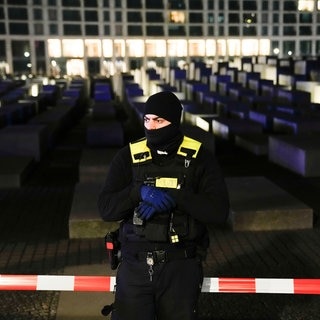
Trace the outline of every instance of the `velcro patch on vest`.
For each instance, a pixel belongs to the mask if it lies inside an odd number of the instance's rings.
[[[156,182],[155,185],[156,187],[165,188],[172,188],[177,189],[178,187],[178,178],[164,177],[159,177],[161,178],[156,178]]]

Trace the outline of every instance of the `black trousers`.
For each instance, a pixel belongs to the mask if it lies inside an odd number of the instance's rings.
[[[131,260],[123,260],[118,269],[115,302],[115,309],[112,314],[112,320],[197,320],[197,302],[201,291],[201,287],[203,279],[203,273],[201,264],[197,258],[190,259],[180,259],[154,265],[152,278],[150,278],[149,267],[145,261]]]

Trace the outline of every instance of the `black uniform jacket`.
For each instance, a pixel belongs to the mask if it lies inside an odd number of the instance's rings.
[[[196,159],[193,160],[194,171],[194,186],[193,190],[179,189],[170,189],[169,191],[176,203],[177,209],[205,224],[223,224],[227,220],[229,213],[229,199],[227,189],[221,169],[214,155],[202,146],[201,146]],[[140,189],[141,185],[134,182],[131,156],[129,146],[125,146],[119,151],[111,162],[109,171],[104,185],[98,198],[98,206],[102,219],[106,221],[118,221],[129,218],[132,218],[134,209],[141,202]],[[153,157],[157,164],[165,167],[166,161],[173,161],[165,156]]]

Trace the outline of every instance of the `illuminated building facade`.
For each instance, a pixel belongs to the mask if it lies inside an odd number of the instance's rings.
[[[320,50],[320,1],[315,0],[147,0],[0,0],[0,72],[19,74],[27,73],[48,75],[63,74],[113,74],[117,69],[122,71],[155,65],[168,67],[176,66],[178,62],[203,61],[209,63],[213,61],[245,56],[277,55],[281,57],[294,56],[317,56]]]

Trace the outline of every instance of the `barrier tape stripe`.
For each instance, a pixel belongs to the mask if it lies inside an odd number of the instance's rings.
[[[110,292],[114,291],[116,279],[114,276],[80,276],[58,275],[0,275],[0,291],[8,290],[17,291],[21,290],[26,291],[77,291]],[[202,292],[217,293],[259,293],[282,294],[311,294],[316,295],[320,294],[320,279],[283,279],[261,278],[211,278],[205,277],[203,283]]]

